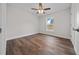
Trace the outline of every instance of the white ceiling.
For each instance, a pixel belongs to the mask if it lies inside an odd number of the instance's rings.
[[[46,7],[51,8],[51,10],[47,11],[46,10],[46,14],[48,14],[58,11],[69,8],[71,4],[69,3],[43,3],[43,6]],[[16,6],[26,8],[27,11],[31,13],[36,14],[36,11],[30,9],[33,8],[38,8],[38,3],[9,3],[8,6],[14,6],[15,7]]]

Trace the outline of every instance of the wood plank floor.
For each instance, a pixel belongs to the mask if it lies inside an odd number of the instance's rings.
[[[59,38],[47,35],[42,34],[38,33],[40,34],[37,34],[29,36],[24,37],[11,40],[8,40],[7,43],[6,54],[9,55],[75,55],[74,49],[72,44],[70,40],[61,38]]]

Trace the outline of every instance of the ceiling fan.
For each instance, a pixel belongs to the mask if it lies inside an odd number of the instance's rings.
[[[31,8],[32,10],[36,10],[37,12],[37,14],[45,14],[45,11],[52,9],[50,8],[44,8],[42,4],[43,3],[39,3],[39,7],[37,8]]]

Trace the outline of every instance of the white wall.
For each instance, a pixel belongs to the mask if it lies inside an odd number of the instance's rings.
[[[28,11],[28,6],[29,8],[28,4],[24,5],[26,4],[8,4],[7,7],[7,23],[6,21],[7,25],[7,40],[20,37],[23,36],[31,35],[39,32],[39,22],[38,17],[34,15]]]
[[[44,16],[40,15],[42,16],[37,16],[34,14],[30,12],[29,11],[29,7],[28,9],[29,5],[28,4],[24,5],[26,4],[8,4],[7,7],[7,40],[10,39],[19,37],[24,36],[30,35],[35,33],[39,33],[40,30],[40,33],[44,33],[58,36],[66,38],[70,38],[70,9],[65,9],[58,12],[53,13],[49,15],[49,16],[53,16],[55,20],[55,27],[53,31],[51,32],[46,31],[45,27],[46,29],[45,25],[46,19],[46,17],[48,17],[48,15]],[[40,26],[39,28],[39,24],[40,22]]]
[[[41,16],[41,18],[40,22],[41,20],[40,25],[40,32],[43,33],[52,35],[61,37],[70,39],[71,38],[70,35],[71,37],[70,31],[71,33],[70,28],[71,30],[71,26],[70,21],[71,23],[70,14],[70,8],[68,8],[63,10],[50,14],[51,15]],[[48,16],[52,16],[54,18],[54,22],[55,28],[54,27],[53,31],[46,31],[46,19]]]

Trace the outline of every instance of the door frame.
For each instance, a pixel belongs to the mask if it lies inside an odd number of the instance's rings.
[[[7,4],[5,3],[1,3],[2,15],[2,30],[1,37],[2,35],[1,44],[1,50],[0,48],[1,52],[0,50],[0,55],[5,55],[6,53],[6,12]]]

